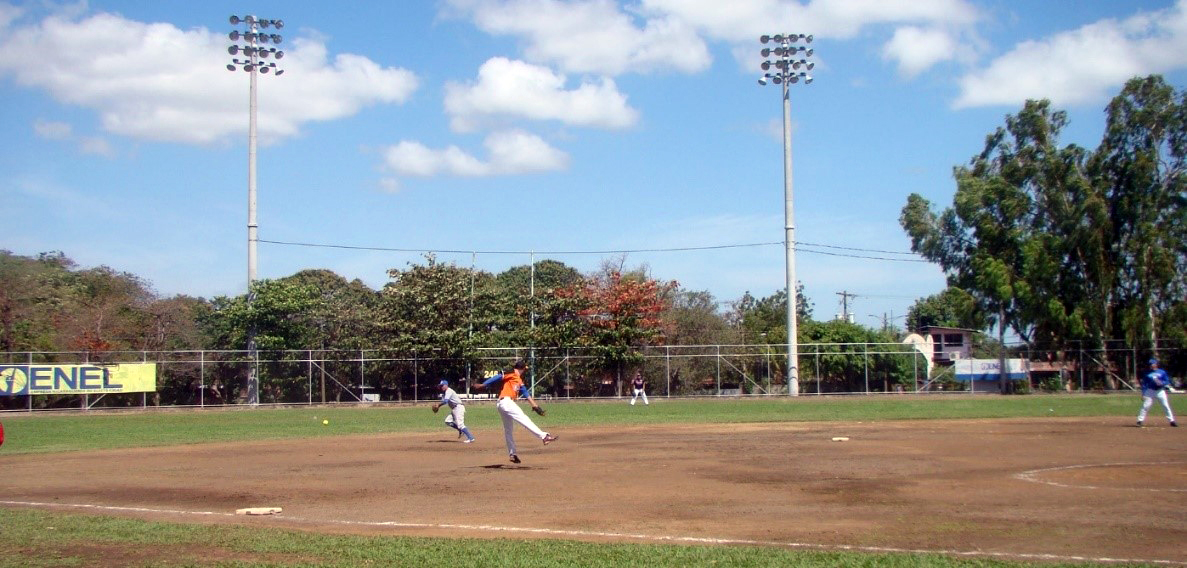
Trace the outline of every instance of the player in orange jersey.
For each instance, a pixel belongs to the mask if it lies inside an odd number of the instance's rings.
[[[515,401],[520,397],[526,399],[534,411],[543,416],[543,411],[531,396],[523,381],[523,374],[528,369],[524,360],[517,360],[510,372],[497,374],[483,382],[473,385],[478,389],[483,389],[501,380],[502,384],[496,406],[501,416],[504,429],[506,445],[511,463],[521,463],[513,436],[514,424],[518,423],[543,441],[545,446],[558,438],[540,429]]]

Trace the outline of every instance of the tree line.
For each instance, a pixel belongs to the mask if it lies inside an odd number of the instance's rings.
[[[325,269],[303,270],[285,278],[258,280],[247,294],[208,299],[181,295],[161,298],[139,276],[107,267],[81,268],[61,251],[26,257],[0,250],[0,342],[9,364],[24,363],[29,352],[57,352],[98,361],[111,352],[205,350],[246,352],[250,343],[258,352],[315,351],[353,357],[363,349],[419,358],[416,374],[457,377],[474,372],[481,349],[514,347],[547,350],[579,349],[583,355],[576,395],[603,394],[620,392],[623,375],[643,364],[642,348],[661,345],[778,344],[786,342],[786,295],[781,292],[762,299],[747,294],[724,310],[710,292],[685,290],[677,282],[654,279],[645,266],[626,269],[624,259],[609,260],[589,275],[552,259],[515,267],[497,274],[438,261],[433,255],[399,269],[388,269],[388,282],[378,290]],[[829,326],[849,330],[839,336],[848,341],[894,341],[894,335],[838,322],[812,322],[810,305],[800,290],[801,340],[838,336]],[[373,373],[377,387],[398,398],[408,396],[409,369],[394,365]],[[273,370],[277,398],[294,398],[304,387],[299,372]],[[170,377],[160,392],[174,404],[192,396],[193,377]],[[245,377],[240,370],[222,379],[228,399],[242,396]],[[702,372],[688,367],[682,389],[695,390]],[[782,377],[782,365],[775,361],[773,372]]]

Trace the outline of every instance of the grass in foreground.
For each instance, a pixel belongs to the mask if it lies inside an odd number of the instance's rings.
[[[1013,568],[1029,564],[991,559],[958,559],[932,554],[876,554],[791,550],[769,547],[687,546],[646,544],[600,544],[560,540],[464,539],[327,535],[285,530],[219,525],[188,525],[0,508],[0,568],[98,566],[241,567],[287,567],[354,568],[362,566],[403,566],[455,568],[502,566],[567,568],[572,566],[616,568],[671,566],[802,567],[862,566],[876,568]],[[1087,564],[1047,564],[1043,566],[1091,566]],[[1141,566],[1132,564],[1109,564],[1113,566]]]
[[[71,412],[67,413],[1,414],[7,439],[0,451],[0,458],[6,455],[187,444],[438,430],[444,415],[431,413],[426,404],[365,407],[236,408]],[[1134,395],[936,396],[894,396],[814,397],[755,399],[653,399],[651,406],[630,406],[624,401],[542,401],[549,410],[548,416],[537,420],[544,427],[701,423],[747,423],[813,421],[880,421],[884,420],[1111,416],[1133,418],[1141,401]],[[499,419],[490,401],[469,405],[466,422],[475,430],[499,429]],[[1181,396],[1172,398],[1177,407],[1184,407]]]

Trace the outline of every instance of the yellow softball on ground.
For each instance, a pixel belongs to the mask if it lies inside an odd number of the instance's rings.
[[[323,425],[327,425],[329,424],[329,420],[327,419],[323,419],[322,423]]]

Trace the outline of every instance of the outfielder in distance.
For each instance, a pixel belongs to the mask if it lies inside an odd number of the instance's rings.
[[[1149,361],[1150,370],[1141,377],[1142,394],[1142,405],[1137,418],[1137,426],[1141,428],[1154,399],[1158,399],[1163,407],[1170,426],[1178,427],[1170,405],[1167,393],[1171,386],[1170,376],[1165,371],[1159,367],[1159,361],[1153,357]]]
[[[632,381],[633,394],[630,405],[635,405],[638,397],[642,396],[644,405],[649,405],[649,404],[645,390],[645,382],[642,376],[641,371],[637,371],[635,376]]]
[[[464,419],[465,415],[465,407],[460,398],[454,390],[450,388],[448,380],[443,379],[439,383],[438,387],[442,392],[442,396],[441,401],[433,405],[432,409],[434,413],[438,412],[439,408],[447,405],[450,409],[450,413],[446,416],[444,421],[446,425],[458,431],[458,437],[466,436],[464,443],[471,443],[476,440],[465,425]]]
[[[514,424],[518,423],[543,441],[545,445],[555,441],[557,437],[543,431],[535,425],[531,418],[526,415],[516,401],[519,396],[525,398],[537,414],[544,416],[545,412],[534,400],[524,384],[522,374],[528,369],[524,360],[516,360],[510,373],[497,373],[481,383],[475,383],[475,389],[483,389],[501,380],[502,384],[496,407],[501,417],[504,429],[505,439],[510,461],[517,464],[521,462],[514,439]]]

